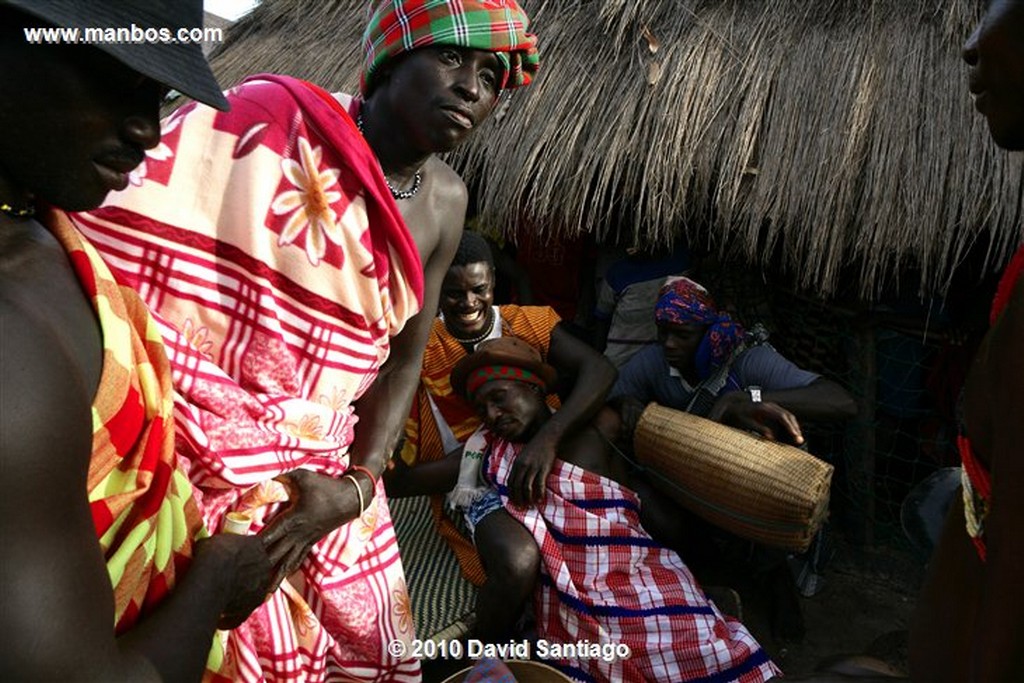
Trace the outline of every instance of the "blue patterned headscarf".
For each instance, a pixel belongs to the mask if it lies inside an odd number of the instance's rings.
[[[661,288],[655,310],[655,318],[658,324],[683,324],[694,323],[708,326],[697,350],[694,364],[699,379],[706,379],[717,368],[727,361],[736,347],[744,339],[744,328],[727,314],[719,311],[706,289],[697,283],[685,277],[669,279]]]

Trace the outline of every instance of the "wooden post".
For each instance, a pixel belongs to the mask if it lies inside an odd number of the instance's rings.
[[[873,545],[875,518],[875,414],[877,387],[877,365],[874,323],[868,315],[862,314],[854,322],[854,334],[851,365],[860,381],[860,386],[856,387],[858,404],[858,416],[849,423],[847,430],[847,473],[852,505],[853,541],[865,545]]]

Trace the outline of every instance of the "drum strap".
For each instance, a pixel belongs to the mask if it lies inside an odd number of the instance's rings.
[[[727,360],[708,377],[696,386],[685,410],[688,413],[702,417],[707,417],[710,413],[718,396],[726,385],[732,365],[739,356],[748,349],[766,342],[769,334],[762,324],[758,323],[751,328],[741,343],[735,347]]]

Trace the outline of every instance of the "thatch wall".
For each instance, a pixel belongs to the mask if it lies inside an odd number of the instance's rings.
[[[525,2],[541,40],[542,70],[535,84],[518,94],[453,161],[479,192],[479,209],[489,222],[510,232],[524,213],[555,230],[590,231],[605,239],[620,233],[641,245],[682,236],[717,251],[742,252],[754,264],[776,263],[795,275],[798,285],[827,295],[838,287],[841,273],[865,297],[879,292],[899,269],[919,268],[921,290],[941,291],[969,247],[984,237],[990,269],[1001,265],[1022,238],[1022,160],[997,150],[972,105],[958,51],[974,20],[971,3],[949,0],[536,0]],[[234,26],[213,62],[225,85],[255,71],[272,70],[306,77],[332,89],[354,89],[360,64],[358,41],[366,17],[364,0],[268,0]]]

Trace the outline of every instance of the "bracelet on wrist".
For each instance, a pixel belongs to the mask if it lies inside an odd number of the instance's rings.
[[[361,465],[350,465],[346,473],[360,472],[366,475],[370,479],[371,485],[371,490],[375,490],[376,488],[378,478],[374,475],[370,469]]]
[[[352,474],[346,474],[341,477],[343,480],[347,480],[351,482],[355,488],[358,496],[360,509],[359,513],[360,517],[366,510],[364,496],[360,484]]]

